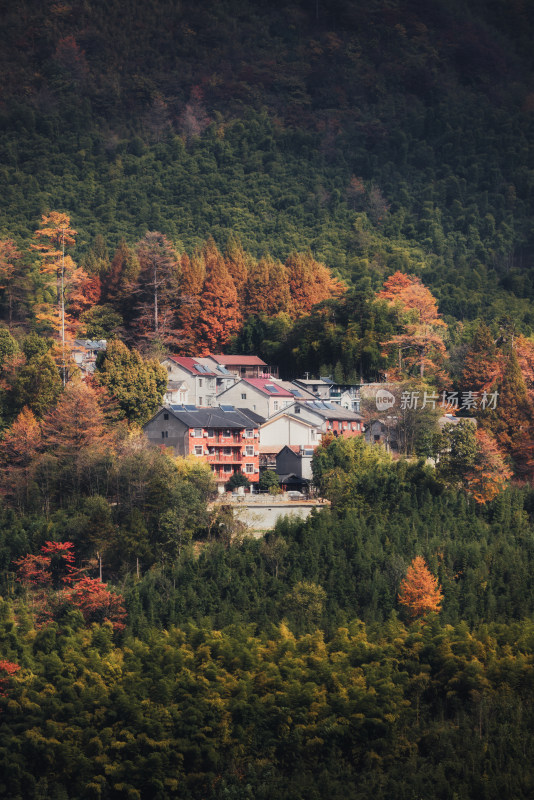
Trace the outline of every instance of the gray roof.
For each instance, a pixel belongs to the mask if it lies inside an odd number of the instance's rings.
[[[266,418],[247,408],[239,408],[238,411],[250,419],[254,424],[254,425],[259,427],[261,425],[266,421]]]
[[[232,407],[226,407],[233,410],[225,410],[217,407],[213,408],[201,408],[190,405],[186,406],[172,404],[164,407],[170,411],[173,415],[189,428],[209,428],[240,429],[253,427],[257,427],[257,424],[252,422],[250,418],[238,410]]]
[[[303,478],[298,476],[294,473],[286,473],[288,474],[278,475],[279,483],[287,485],[295,485],[308,484],[311,482],[310,479]]]
[[[344,408],[336,404],[326,401],[317,400],[312,402],[306,402],[300,403],[301,407],[309,409],[326,419],[353,421],[359,421],[363,420],[363,416],[353,411]]]
[[[105,350],[107,345],[107,340],[101,340],[79,339],[75,339],[75,345],[83,347],[88,349],[95,350]]]

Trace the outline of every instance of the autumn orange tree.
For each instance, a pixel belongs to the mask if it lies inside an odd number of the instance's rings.
[[[121,239],[107,271],[101,277],[102,290],[101,295],[102,302],[111,304],[123,314],[130,298],[130,288],[138,280],[140,268],[139,262],[135,251],[129,247],[125,240]]]
[[[85,447],[96,444],[103,446],[108,446],[110,440],[110,436],[104,411],[101,390],[85,382],[81,381],[76,383],[69,383],[63,393],[57,406],[46,415],[43,421],[43,445],[51,451],[57,459],[68,461],[76,456]]]
[[[196,323],[200,309],[200,298],[206,274],[206,266],[202,251],[196,250],[190,258],[187,254],[182,254],[181,263],[180,296],[180,306],[177,312],[178,324],[181,341],[178,351],[185,355],[199,355],[196,349],[198,333]]]
[[[505,461],[504,457],[495,440],[487,431],[480,429],[476,431],[477,451],[472,468],[465,474],[465,483],[469,492],[479,504],[483,504],[495,498],[506,486],[508,481],[512,476],[512,471]]]
[[[291,298],[287,272],[283,265],[278,261],[265,257],[251,265],[249,271],[245,289],[246,315],[264,313],[271,315],[291,310]]]
[[[473,337],[462,359],[462,369],[460,375],[460,380],[462,388],[467,391],[479,392],[484,390],[488,392],[502,371],[502,360],[494,342],[490,331],[484,322],[479,322]]]
[[[64,385],[67,379],[66,358],[66,336],[69,329],[72,334],[76,326],[74,319],[66,314],[66,300],[68,292],[73,292],[77,285],[89,278],[83,269],[78,268],[67,251],[75,244],[76,231],[70,225],[70,217],[62,212],[54,211],[42,216],[40,227],[33,236],[40,241],[31,247],[41,255],[41,272],[50,287],[54,286],[56,294],[55,310],[45,308],[37,317],[41,321],[51,326],[59,336],[63,379]]]
[[[253,259],[244,251],[240,242],[234,235],[231,235],[227,243],[224,256],[228,270],[233,280],[239,297],[242,297],[251,264],[253,263]]]
[[[519,474],[524,474],[528,469],[526,462],[530,459],[531,441],[533,437],[533,407],[515,349],[511,347],[507,353],[502,355],[502,375],[492,388],[497,393],[495,407],[488,407],[478,413],[480,426],[493,437],[499,447],[512,458],[515,471]]]
[[[29,489],[33,476],[34,461],[39,451],[41,444],[41,431],[39,423],[30,409],[25,406],[15,420],[0,442],[0,474],[1,478],[0,493],[15,503],[20,509],[28,500]]]
[[[399,370],[402,369],[403,360],[408,369],[418,366],[419,376],[422,381],[426,371],[436,377],[441,377],[441,365],[447,352],[439,330],[443,331],[447,326],[438,313],[437,302],[433,295],[418,277],[396,272],[386,280],[383,288],[377,295],[377,300],[384,300],[398,311],[400,325],[403,330],[385,343],[386,348],[397,348],[399,355]]]
[[[344,285],[333,277],[325,265],[317,261],[309,254],[294,253],[286,260],[285,265],[291,298],[293,316],[298,317],[308,313],[313,306],[329,298],[341,296],[345,290]]]
[[[518,335],[515,339],[514,346],[518,362],[525,384],[530,402],[534,404],[534,341],[522,335]]]
[[[416,556],[413,560],[401,585],[398,597],[400,603],[407,608],[410,617],[417,618],[432,612],[439,612],[443,596],[436,577],[430,572],[422,556]]]
[[[207,242],[203,250],[203,256],[205,263],[206,275],[199,301],[199,314],[196,322],[197,340],[197,346],[201,354],[220,351],[227,345],[232,335],[239,331],[242,320],[242,313],[234,282],[225,262],[212,239]]]

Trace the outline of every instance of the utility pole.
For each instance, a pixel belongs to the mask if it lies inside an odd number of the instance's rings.
[[[64,271],[65,249],[65,229],[62,227],[62,256],[61,279],[61,304],[60,302],[61,317],[62,353],[62,368],[63,386],[66,386],[66,375],[65,352],[65,319],[64,286]]]

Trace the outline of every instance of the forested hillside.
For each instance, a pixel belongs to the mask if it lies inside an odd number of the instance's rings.
[[[397,268],[426,273],[445,314],[473,317],[500,302],[500,308],[515,308],[514,297],[531,297],[533,157],[531,148],[533,116],[531,39],[533,20],[529,3],[372,2],[361,4],[346,2],[253,4],[227,1],[201,5],[158,2],[121,4],[29,2],[6,11],[2,34],[2,235],[27,240],[44,212],[57,208],[71,215],[82,253],[89,251],[100,233],[111,251],[123,236],[131,244],[150,230],[158,230],[189,252],[212,235],[221,249],[233,233],[256,258],[267,252],[283,260],[294,250],[307,250],[348,279],[367,274],[375,281]]]
[[[15,800],[207,800],[301,800],[434,797],[440,800],[526,800],[533,796],[534,560],[534,158],[533,149],[534,5],[520,0],[419,0],[183,1],[26,0],[1,6],[0,66],[0,795]],[[395,392],[399,450],[395,457],[358,439],[325,436],[313,459],[314,484],[325,502],[306,522],[283,520],[262,539],[251,538],[224,504],[212,503],[217,491],[208,466],[147,445],[140,428],[161,404],[168,384],[163,354],[201,355],[208,352],[256,353],[286,376],[331,375],[338,383],[384,381]],[[91,376],[82,379],[73,359],[80,337],[108,340]],[[446,410],[464,419],[455,425],[436,424]],[[366,423],[377,413],[361,401]]]

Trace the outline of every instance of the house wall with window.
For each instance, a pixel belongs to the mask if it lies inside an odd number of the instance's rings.
[[[292,473],[298,477],[309,480],[313,479],[312,467],[313,449],[307,448],[291,448],[286,446],[277,454],[276,461],[276,472],[280,475],[284,475]]]
[[[320,419],[315,423],[302,419],[290,414],[283,413],[266,421],[260,426],[260,446],[277,446],[281,449],[285,445],[296,445],[308,447],[316,447],[320,442],[322,433]]]
[[[177,357],[171,357],[164,359],[161,363],[167,370],[169,383],[182,382],[186,384],[188,392],[188,402],[195,405],[202,406],[212,406],[216,404],[217,384],[217,380],[215,375],[209,372],[202,373],[195,364],[194,359]]]
[[[153,445],[172,448],[175,455],[184,456],[189,454],[189,427],[181,421],[167,408],[161,408],[150,421],[145,424],[143,430],[149,441]]]
[[[294,401],[294,396],[275,380],[251,379],[249,380],[241,380],[217,397],[217,401],[221,404],[231,404],[241,408],[247,408],[266,418],[280,412]]]
[[[313,424],[324,434],[330,432],[335,436],[351,437],[361,435],[364,429],[362,416],[352,411],[338,407],[328,403],[317,401],[316,403],[296,402],[287,409],[287,413]]]
[[[238,411],[230,412],[198,408],[192,411],[163,408],[142,428],[152,445],[172,447],[175,454],[182,456],[193,456],[209,464],[216,482],[227,482],[234,472],[242,472],[252,484],[259,480],[259,431],[257,426]]]

